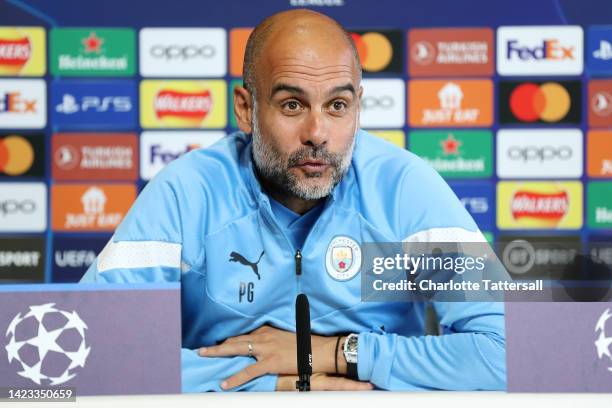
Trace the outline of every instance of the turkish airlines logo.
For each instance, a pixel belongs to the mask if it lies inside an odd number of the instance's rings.
[[[612,127],[612,80],[607,79],[603,80],[590,80],[588,86],[588,92],[589,104],[588,115],[589,125],[596,127]]]
[[[581,26],[534,26],[520,27],[499,27],[497,37],[497,62],[498,72],[502,75],[580,75],[583,70],[583,32]]]
[[[582,177],[583,169],[583,140],[582,131],[575,129],[537,130],[533,129],[527,130],[503,129],[497,133],[497,173],[500,178],[576,178]]]
[[[364,79],[362,83],[364,91],[361,103],[362,108],[360,116],[360,122],[363,127],[378,128],[394,128],[403,127],[405,120],[405,85],[403,81],[399,79]]]
[[[103,179],[108,180],[134,180],[138,177],[137,170],[138,152],[137,135],[129,133],[70,133],[64,134],[59,133],[52,136],[52,151],[53,159],[52,174],[54,179],[59,180]]]
[[[491,29],[485,28],[473,29],[414,29],[409,32],[409,71],[411,76],[490,76],[493,72],[493,33]]]
[[[136,190],[134,185],[97,185],[55,184],[52,188],[52,226],[55,231],[113,231],[118,225],[136,197]]]
[[[223,77],[226,73],[227,48],[226,31],[221,28],[145,28],[140,31],[140,71],[142,76],[185,77]]]
[[[500,82],[500,123],[577,123],[581,123],[581,81],[561,81],[559,82]]]
[[[39,182],[26,183],[0,183],[0,232],[41,232],[45,230],[47,225],[46,209],[47,207],[47,191],[46,184]]]
[[[452,126],[479,126],[490,125],[492,121],[492,82],[485,80],[441,81],[414,80],[409,83],[409,117],[411,126],[429,126],[433,127]]]

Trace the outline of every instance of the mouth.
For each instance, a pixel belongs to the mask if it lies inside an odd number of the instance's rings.
[[[322,160],[310,159],[300,161],[295,167],[299,168],[308,173],[315,172],[322,172],[328,168],[329,164]]]

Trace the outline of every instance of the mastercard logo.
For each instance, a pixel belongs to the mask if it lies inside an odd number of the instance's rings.
[[[394,54],[391,42],[385,35],[377,32],[368,32],[363,34],[353,33],[351,35],[356,46],[360,60],[363,69],[370,72],[378,72],[383,70],[391,63]]]
[[[563,119],[567,115],[570,110],[572,102],[570,95],[566,88],[558,83],[552,82],[547,82],[542,84],[526,83],[517,86],[511,94],[510,99],[510,109],[513,115],[518,119],[524,122],[534,122],[540,120],[546,122],[557,122]]]
[[[20,136],[12,136],[14,135],[0,139],[0,172],[4,173],[11,176],[18,176],[28,171],[31,167],[34,161],[34,149],[28,140]]]

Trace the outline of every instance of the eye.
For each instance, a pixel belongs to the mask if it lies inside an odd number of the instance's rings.
[[[298,101],[294,100],[285,101],[282,105],[283,110],[286,112],[290,113],[294,113],[299,112],[301,108],[301,104]]]
[[[331,107],[333,112],[338,113],[344,112],[347,108],[348,107],[347,103],[341,100],[337,100],[332,102]]]

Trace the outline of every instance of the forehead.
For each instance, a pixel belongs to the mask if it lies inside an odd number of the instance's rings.
[[[261,55],[258,73],[259,82],[265,92],[269,92],[279,82],[287,82],[298,83],[305,87],[315,87],[319,88],[332,87],[342,84],[351,83],[356,89],[359,77],[354,54],[350,46],[338,30],[330,34],[328,30],[309,30],[279,31],[267,41]]]

